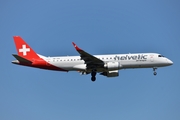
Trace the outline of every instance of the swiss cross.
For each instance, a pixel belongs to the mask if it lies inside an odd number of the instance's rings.
[[[30,48],[26,48],[26,45],[22,45],[22,48],[18,50],[20,51],[18,52],[22,52],[24,57],[25,56],[26,56],[28,51],[29,52],[30,52]]]

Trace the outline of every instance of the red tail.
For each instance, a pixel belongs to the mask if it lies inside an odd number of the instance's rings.
[[[34,59],[40,58],[32,48],[19,36],[14,36],[14,38],[13,36],[14,40],[19,57],[20,56],[29,60]]]

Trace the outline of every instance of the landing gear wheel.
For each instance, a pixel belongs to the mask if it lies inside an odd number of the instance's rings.
[[[156,69],[158,68],[154,67],[153,69],[154,73],[152,74],[157,75]]]
[[[157,72],[152,73],[155,75],[157,75]]]
[[[92,79],[91,80],[94,82],[96,79],[96,77],[94,76],[90,78]]]
[[[93,82],[96,80],[96,70],[92,70],[91,75],[92,76],[91,79]]]

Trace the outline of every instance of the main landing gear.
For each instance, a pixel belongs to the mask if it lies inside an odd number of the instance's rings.
[[[154,67],[153,69],[154,73],[152,74],[157,75],[156,69],[158,68]]]
[[[91,75],[92,76],[91,79],[93,82],[96,80],[96,70],[92,70]]]

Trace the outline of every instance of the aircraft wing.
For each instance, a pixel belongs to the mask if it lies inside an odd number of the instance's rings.
[[[92,55],[88,53],[81,49],[73,42],[73,44],[75,48],[80,55],[81,59],[85,61],[85,64],[87,64],[87,68],[100,67],[102,67],[104,65],[104,61],[103,61]]]

